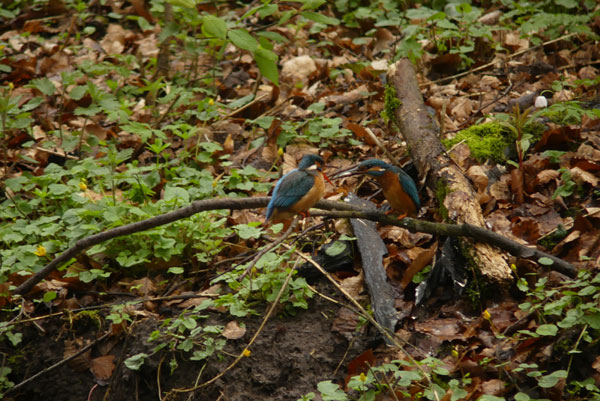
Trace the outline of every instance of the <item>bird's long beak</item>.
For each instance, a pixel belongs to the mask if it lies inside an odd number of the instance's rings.
[[[331,178],[335,179],[358,175],[363,174],[361,173],[363,172],[359,171],[359,167],[360,166],[356,165],[349,168],[339,170],[332,175]]]
[[[335,187],[335,186],[328,177],[325,173],[322,173],[325,180],[330,184]]]

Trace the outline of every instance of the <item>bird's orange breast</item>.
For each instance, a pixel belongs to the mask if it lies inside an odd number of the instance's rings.
[[[324,197],[325,188],[324,179],[322,173],[320,173],[315,176],[314,184],[310,190],[297,202],[289,208],[285,210],[275,209],[271,220],[285,220],[299,213],[304,212],[311,208],[315,204]]]
[[[383,190],[385,198],[387,199],[391,207],[396,211],[402,214],[413,217],[417,216],[417,210],[414,202],[403,188],[398,178],[397,174],[391,171],[386,171],[384,174],[377,178],[377,179]]]

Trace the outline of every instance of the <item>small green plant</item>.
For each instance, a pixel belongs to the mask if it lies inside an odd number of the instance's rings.
[[[224,306],[228,308],[230,313],[235,316],[244,316],[257,313],[252,306],[259,301],[265,301],[270,302],[274,301],[289,271],[285,267],[289,262],[292,251],[288,251],[280,255],[273,252],[268,252],[259,259],[253,267],[248,264],[243,264],[213,280],[213,283],[225,282],[233,292],[221,296],[214,301],[217,306]],[[296,277],[291,279],[280,300],[288,314],[294,315],[297,308],[308,309],[308,301],[314,294],[308,287],[305,279],[301,277]],[[251,232],[244,228],[245,236],[258,236],[262,232],[253,230]]]
[[[555,199],[559,196],[566,198],[570,197],[576,189],[577,185],[572,179],[570,170],[564,168],[558,169],[561,174],[561,184],[557,188],[553,194],[551,199]]]
[[[595,344],[597,335],[600,329],[600,308],[597,301],[600,293],[600,274],[595,275],[586,271],[580,271],[576,279],[564,281],[559,287],[549,288],[547,278],[539,278],[532,288],[523,277],[519,280],[516,286],[527,295],[527,300],[519,305],[519,309],[535,312],[540,322],[535,331],[527,330],[520,330],[517,335],[524,338],[549,336],[553,337],[560,336],[565,330],[576,330],[579,334],[576,339],[570,340],[561,345],[569,356],[569,362],[566,370],[556,370],[549,373],[539,369],[537,365],[522,365],[521,369],[531,369],[526,374],[537,379],[539,387],[546,388],[553,387],[559,380],[568,377],[574,358],[581,353],[580,348],[586,348]],[[597,393],[597,388],[576,382],[571,384],[571,391],[580,395],[587,395]]]
[[[582,103],[578,101],[569,101],[565,102],[561,102],[555,103],[546,108],[540,110],[533,115],[536,116],[544,116],[550,118],[550,120],[560,125],[581,124],[582,118],[584,116],[594,119],[600,118],[600,110],[596,108],[588,109],[584,108]]]
[[[464,378],[460,380],[451,378],[449,372],[443,366],[443,362],[437,358],[429,357],[415,363],[423,367],[423,370],[415,370],[413,365],[409,362],[401,360],[396,360],[374,367],[369,367],[367,372],[351,377],[347,384],[348,394],[336,384],[330,381],[325,381],[318,383],[317,388],[323,400],[345,401],[351,399],[356,399],[364,401],[377,399],[380,394],[385,395],[390,393],[401,394],[408,399],[412,396],[408,389],[417,384],[424,389],[419,396],[429,400],[442,399],[448,389],[452,389],[453,393],[451,400],[458,400],[469,394],[463,387],[470,383],[470,378]],[[431,371],[431,381],[425,380],[424,371]],[[311,399],[315,397],[308,394],[303,399]],[[352,398],[348,395],[352,393]]]
[[[205,325],[198,323],[209,317],[207,314],[199,314],[215,304],[210,300],[206,300],[192,310],[184,311],[177,317],[165,319],[159,329],[152,332],[147,342],[156,344],[149,353],[139,353],[126,359],[125,364],[129,369],[139,370],[147,358],[163,350],[183,352],[189,354],[190,360],[199,361],[221,352],[226,343],[226,339],[221,336],[224,327],[217,325]],[[172,361],[172,370],[177,367],[176,361]]]

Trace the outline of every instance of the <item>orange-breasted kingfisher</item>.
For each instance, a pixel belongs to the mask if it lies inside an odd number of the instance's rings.
[[[353,168],[345,172],[342,176],[362,174],[368,175],[372,177],[378,182],[382,189],[385,197],[389,203],[392,209],[400,213],[400,218],[408,216],[413,217],[417,216],[421,205],[416,185],[412,178],[401,168],[396,166],[391,165],[379,159],[369,159],[362,162]]]
[[[291,171],[280,178],[276,185],[269,203],[267,207],[266,220],[285,220],[297,214],[303,214],[323,197],[325,190],[324,178],[331,183],[327,177],[323,174],[324,161],[322,157],[314,154],[308,154],[303,157],[298,165],[298,168]]]

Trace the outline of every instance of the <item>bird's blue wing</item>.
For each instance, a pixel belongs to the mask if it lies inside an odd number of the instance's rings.
[[[299,201],[314,185],[314,177],[308,173],[296,169],[286,174],[280,179],[276,185],[267,208],[266,218],[269,219],[275,208],[284,210],[289,208]]]
[[[404,190],[410,197],[416,205],[417,211],[419,210],[421,206],[419,197],[417,187],[413,179],[405,172],[401,169],[397,170],[400,182]]]

